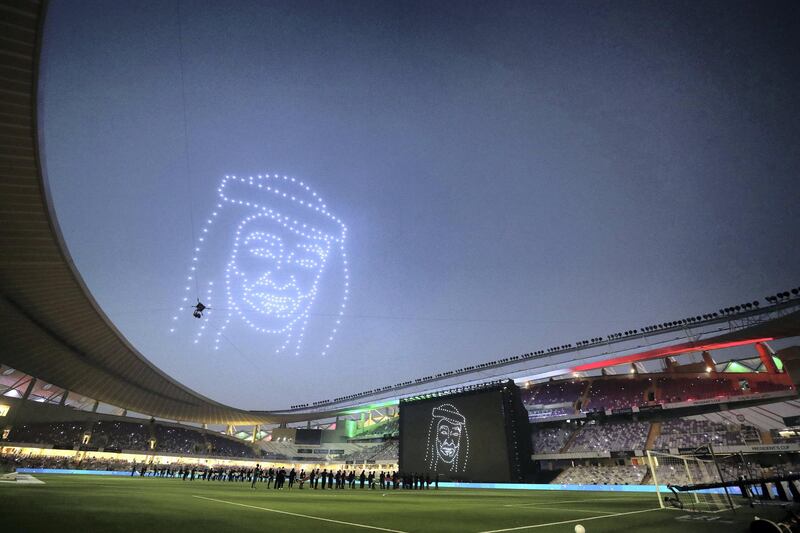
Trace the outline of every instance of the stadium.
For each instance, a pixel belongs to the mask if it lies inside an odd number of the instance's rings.
[[[111,312],[95,295],[99,278],[71,253],[77,235],[92,243],[92,231],[67,231],[58,182],[59,161],[46,158],[44,119],[57,114],[49,107],[59,71],[50,72],[68,31],[52,22],[69,10],[62,3],[33,0],[0,1],[0,335],[0,523],[5,531],[187,531],[200,529],[289,531],[496,532],[729,531],[800,531],[800,342],[800,286],[774,284],[767,294],[749,294],[744,282],[723,293],[740,295],[723,305],[710,289],[679,316],[665,316],[659,302],[647,297],[642,321],[605,331],[588,322],[568,323],[565,337],[541,344],[533,333],[522,352],[491,338],[497,350],[431,362],[409,356],[383,360],[334,355],[349,320],[386,321],[386,316],[359,314],[355,273],[367,270],[348,246],[357,230],[344,225],[345,202],[329,208],[308,183],[280,175],[215,175],[208,220],[192,219],[191,260],[177,267],[180,290],[170,297],[162,322],[143,322],[140,332],[124,317],[163,312],[127,297],[150,290],[134,281],[143,243],[118,248],[131,270],[107,276],[127,287],[121,312]],[[294,265],[310,277],[291,294],[267,275],[247,278],[260,261],[285,257],[292,238]],[[466,327],[522,330],[530,326],[509,320],[466,321]],[[154,343],[187,355],[183,363],[151,358]],[[251,366],[252,348],[270,343],[269,354]],[[781,222],[796,239],[785,247],[798,248],[791,213]],[[460,308],[453,306],[453,315],[436,319],[435,328],[447,328]],[[391,318],[422,330],[419,316]],[[257,409],[237,407],[262,397],[270,399]],[[237,401],[237,388],[253,393]],[[188,115],[183,86],[183,125]],[[276,387],[283,396],[262,396]],[[386,343],[404,341],[388,333]],[[173,225],[164,214],[163,232]]]

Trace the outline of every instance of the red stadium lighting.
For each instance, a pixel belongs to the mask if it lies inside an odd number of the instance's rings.
[[[663,358],[665,357],[700,351],[709,351],[741,346],[774,340],[775,339],[771,337],[738,341],[710,343],[705,344],[687,343],[632,354],[612,359],[584,364],[572,368],[571,371],[576,372],[582,372],[593,370],[640,361]]]

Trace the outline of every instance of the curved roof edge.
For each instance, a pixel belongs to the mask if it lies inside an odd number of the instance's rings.
[[[42,141],[38,126],[38,84],[43,31],[47,10],[47,0],[17,0],[0,4],[0,92],[4,93],[0,107],[0,267],[0,320],[4,324],[0,342],[0,359],[3,363],[62,387],[109,404],[166,419],[218,424],[240,424],[280,422],[284,418],[264,412],[254,413],[220,404],[184,386],[160,370],[133,347],[100,308],[78,272],[65,244],[50,197],[46,172],[41,155]]]

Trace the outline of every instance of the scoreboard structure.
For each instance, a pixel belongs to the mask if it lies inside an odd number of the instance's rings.
[[[418,473],[451,481],[484,482],[524,482],[531,468],[531,447],[528,417],[521,399],[520,390],[512,380],[400,400],[400,471],[407,473]]]

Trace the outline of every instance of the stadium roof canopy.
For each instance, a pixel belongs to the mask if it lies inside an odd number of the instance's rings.
[[[46,3],[35,0],[11,0],[0,5],[0,216],[0,361],[36,377],[103,402],[160,418],[218,424],[249,424],[292,421],[290,417],[251,412],[223,405],[194,392],[163,373],[138,352],[111,323],[90,294],[67,251],[51,205],[39,150],[39,134],[37,130],[37,76]]]

